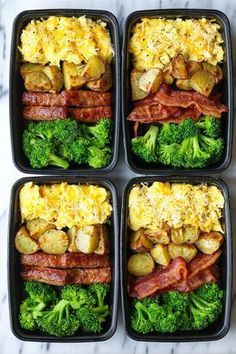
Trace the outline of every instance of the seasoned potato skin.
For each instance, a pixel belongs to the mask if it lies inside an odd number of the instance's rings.
[[[23,79],[25,79],[26,75],[30,73],[31,72],[42,72],[44,70],[44,66],[40,64],[26,63],[27,64],[23,64],[20,68],[20,73]]]
[[[69,239],[69,243],[68,250],[70,252],[78,252],[78,249],[75,241],[76,241],[77,234],[78,232],[78,227],[76,226],[74,226],[69,229],[68,228],[67,234]]]
[[[47,75],[42,72],[38,71],[32,71],[34,72],[29,72],[29,73],[25,75],[25,78],[24,85],[27,91],[36,92],[50,92],[48,91],[52,89],[52,84],[50,80]]]
[[[77,234],[75,242],[77,247],[78,251],[87,254],[95,253],[94,252],[97,248],[99,244],[100,236],[100,230],[98,226],[96,225],[92,225],[94,226],[86,226],[79,228]]]
[[[139,80],[143,74],[144,73],[139,71],[135,69],[134,69],[131,74],[131,83],[132,95],[132,99],[133,101],[138,100],[144,98],[148,96],[148,93],[140,89],[139,84]]]
[[[92,56],[87,63],[83,69],[82,72],[83,77],[89,81],[98,79],[102,76],[101,75],[105,73],[105,64],[102,60],[102,59],[97,56]]]
[[[223,73],[221,67],[218,65],[215,66],[210,64],[211,63],[203,62],[202,65],[204,70],[207,71],[213,75],[215,79],[216,84],[218,84],[221,80],[222,82],[223,77]]]
[[[43,69],[44,74],[49,78],[52,84],[52,87],[49,92],[53,93],[57,93],[62,89],[63,83],[63,76],[61,70],[56,66],[45,66]]]
[[[220,248],[224,241],[224,239],[223,235],[219,232],[211,231],[213,232],[207,233],[202,233],[195,244],[197,244],[196,245],[200,251],[206,254],[211,254],[215,252]]]
[[[62,67],[64,79],[64,85],[66,89],[66,90],[73,89],[78,89],[85,85],[87,81],[87,80],[83,75],[82,71],[83,69],[81,66],[71,63],[64,61]]]
[[[174,78],[179,79],[186,79],[188,75],[187,76],[187,72],[185,62],[183,56],[180,54],[178,54],[172,59],[171,64],[171,69],[172,67],[171,73]]]
[[[55,225],[52,224],[40,218],[36,218],[29,221],[27,221],[26,226],[27,230],[29,231],[30,235],[33,239],[38,240],[41,234],[42,234],[46,231],[51,229],[55,229]]]
[[[25,226],[21,226],[21,227],[18,231],[15,237],[15,246],[17,250],[21,253],[26,254],[32,254],[38,251],[39,249],[39,247],[36,241],[31,238],[28,231]]]
[[[162,244],[157,244],[151,249],[150,253],[156,263],[166,266],[167,265],[170,263],[171,259],[169,255],[167,246]]]
[[[173,83],[175,79],[171,74],[171,68],[166,69],[163,73],[163,82],[169,85],[173,84]]]
[[[188,243],[193,244],[198,239],[199,235],[199,231],[197,228],[189,226],[184,228],[174,229],[171,230],[171,239],[173,243],[178,244]]]
[[[149,251],[153,246],[153,242],[152,242],[146,237],[144,228],[137,231],[133,231],[130,236],[130,247],[132,251],[139,253],[143,253]]]
[[[197,249],[194,245],[188,244],[183,244],[179,245],[172,243],[171,242],[168,246],[168,251],[171,258],[172,259],[176,259],[174,258],[180,257],[184,258],[186,262],[190,262],[196,255],[197,253]]]
[[[147,251],[146,253],[142,253],[134,254],[129,258],[128,263],[128,272],[133,275],[138,276],[142,276],[150,274],[154,269],[155,265],[154,261],[150,254]]]
[[[100,255],[102,255],[109,254],[110,249],[109,242],[109,237],[108,230],[106,225],[98,225],[100,229],[100,237],[97,248],[95,249],[94,253]]]
[[[177,79],[175,83],[177,88],[181,90],[187,90],[185,91],[192,90],[192,87],[191,87],[189,79]]]
[[[163,76],[163,72],[158,69],[151,69],[144,73],[143,73],[139,79],[139,87],[140,89],[148,94],[157,92],[162,82]]]
[[[145,236],[151,241],[155,244],[159,243],[162,244],[167,244],[170,242],[169,231],[163,228],[164,229],[155,230],[157,231],[153,230],[146,229],[145,232]]]
[[[191,61],[190,61],[186,63],[186,67],[187,73],[188,78],[189,78],[194,74],[199,71],[202,70],[202,64],[197,62]]]
[[[68,248],[69,242],[68,236],[64,231],[58,230],[48,230],[40,236],[39,241],[39,246],[42,251],[48,254],[62,254],[66,252]]]
[[[215,85],[215,81],[214,77],[210,72],[203,70],[201,70],[192,75],[190,79],[190,84],[193,89],[198,92],[202,94],[207,97],[210,95]]]
[[[110,90],[112,86],[112,72],[111,67],[110,65],[106,65],[105,73],[98,79],[96,80],[90,81],[86,84],[87,88],[91,89],[91,90],[99,92],[106,92]]]

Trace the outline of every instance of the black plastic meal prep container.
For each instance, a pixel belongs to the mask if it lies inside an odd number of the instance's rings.
[[[119,271],[118,266],[119,262],[118,255],[118,244],[119,232],[118,217],[117,194],[114,186],[108,179],[93,177],[66,177],[60,176],[52,177],[28,177],[20,179],[13,185],[11,192],[10,206],[9,225],[8,252],[8,291],[9,305],[11,329],[14,335],[18,338],[25,341],[66,343],[67,342],[91,342],[108,340],[114,333],[116,329],[117,321],[118,293],[118,285]],[[113,209],[112,215],[110,219],[109,229],[110,243],[110,254],[112,273],[112,280],[109,300],[110,316],[108,320],[104,326],[104,330],[98,334],[87,334],[80,332],[76,335],[68,337],[57,337],[41,333],[38,331],[27,331],[21,328],[18,317],[19,315],[19,307],[24,297],[23,281],[20,276],[20,254],[16,249],[14,243],[14,239],[17,231],[21,224],[19,200],[19,193],[24,184],[31,181],[36,184],[40,185],[45,184],[53,184],[63,182],[70,184],[91,184],[100,186],[105,188],[111,193],[111,202]]]
[[[100,10],[88,10],[66,9],[54,9],[46,10],[32,10],[21,12],[15,19],[13,24],[11,45],[9,94],[10,120],[11,140],[13,161],[17,169],[25,173],[50,175],[52,174],[69,175],[80,175],[84,174],[88,175],[106,173],[111,171],[117,163],[119,150],[120,104],[120,56],[119,33],[119,26],[116,18],[111,12]],[[21,59],[21,55],[18,49],[21,33],[27,24],[33,19],[45,19],[51,16],[78,17],[84,15],[94,20],[103,20],[106,24],[111,36],[114,52],[114,56],[111,63],[113,80],[112,93],[112,105],[114,128],[112,143],[112,152],[113,156],[110,164],[106,167],[98,169],[94,169],[88,166],[84,165],[73,164],[66,170],[56,167],[50,166],[43,168],[32,168],[24,153],[22,146],[22,134],[27,124],[24,120],[22,113],[23,106],[21,102],[21,97],[24,90],[23,81],[19,73],[20,65],[22,65]]]
[[[123,193],[122,208],[121,236],[120,239],[120,264],[122,307],[124,323],[128,336],[137,341],[162,342],[189,342],[212,341],[220,339],[226,335],[229,329],[230,324],[232,297],[232,277],[233,267],[232,262],[233,252],[230,207],[229,192],[226,183],[220,179],[198,176],[200,177],[186,176],[153,176],[149,177],[138,177],[131,180],[126,186]],[[128,197],[132,186],[144,183],[149,185],[156,181],[175,183],[189,183],[195,185],[204,183],[204,184],[216,186],[221,190],[225,200],[225,206],[223,211],[222,220],[225,227],[225,240],[222,247],[223,251],[219,261],[220,277],[220,282],[221,286],[224,291],[224,302],[222,314],[218,320],[208,328],[200,331],[180,331],[173,333],[160,333],[140,334],[134,331],[130,325],[130,319],[131,299],[128,294],[127,289],[128,274],[127,267],[127,261],[128,257],[131,253],[129,249],[128,210]]]
[[[229,166],[232,157],[234,108],[233,97],[233,71],[232,52],[230,26],[229,20],[225,14],[217,10],[203,9],[166,9],[164,10],[151,10],[137,11],[130,14],[127,18],[124,29],[123,47],[122,54],[122,115],[124,142],[126,161],[129,166],[134,172],[142,174],[168,174],[172,173],[176,174],[183,173],[188,174],[190,171],[195,173],[202,174],[218,173],[223,171]],[[220,31],[224,40],[223,46],[225,53],[224,61],[222,66],[224,78],[220,86],[221,97],[222,103],[228,106],[229,111],[222,114],[222,131],[225,142],[225,150],[221,160],[217,163],[201,169],[191,169],[176,168],[155,163],[146,163],[134,155],[131,148],[131,140],[133,136],[133,122],[128,121],[127,118],[132,109],[130,75],[133,67],[131,56],[128,49],[129,44],[129,40],[132,34],[132,27],[144,17],[152,18],[156,17],[172,19],[180,18],[189,19],[196,19],[201,18],[214,19],[221,27]],[[139,124],[139,135],[143,135],[151,124]]]

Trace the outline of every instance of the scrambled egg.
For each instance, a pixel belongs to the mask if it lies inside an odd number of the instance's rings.
[[[196,61],[198,62],[205,61],[213,65],[215,65],[223,60],[224,52],[222,47],[223,39],[219,31],[220,27],[217,23],[204,18],[200,19],[185,19],[177,18],[177,20],[157,18],[143,18],[140,22],[135,25],[132,30],[133,34],[130,40],[129,46],[129,50],[133,55],[133,63],[135,68],[140,71],[147,70],[154,68],[164,69],[175,55],[181,53],[184,57],[186,61]]]
[[[48,64],[59,66],[61,61],[66,61],[70,63],[79,64],[83,62],[87,62],[90,57],[98,55],[104,62],[110,63],[113,55],[113,51],[110,34],[106,27],[106,23],[99,21],[94,21],[84,16],[78,18],[74,17],[58,17],[52,16],[45,20],[33,20],[26,26],[21,35],[21,45],[19,49],[24,60],[33,63]]]
[[[204,184],[198,185],[193,185],[181,183],[171,183],[155,182],[149,187],[145,184],[133,187],[129,194],[128,209],[129,207],[129,225],[132,230],[136,231],[142,228],[156,229],[160,228],[163,222],[167,222],[170,227],[175,229],[187,226],[194,226],[204,232],[217,231],[223,232],[220,221],[222,214],[222,210],[224,206],[224,198],[220,190],[214,186],[208,186]]]
[[[58,229],[65,227],[83,226],[106,223],[108,218],[111,216],[112,208],[110,201],[110,194],[105,188],[93,185],[87,185],[83,184],[75,185],[70,185],[66,183],[39,186],[29,182],[24,185],[20,191],[20,206],[22,222],[34,219],[38,217],[55,224]]]

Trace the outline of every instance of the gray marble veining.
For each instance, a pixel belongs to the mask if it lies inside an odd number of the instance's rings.
[[[39,354],[43,353],[58,354],[86,354],[172,354],[236,354],[236,308],[234,300],[231,327],[229,333],[225,338],[217,342],[197,343],[149,343],[135,342],[126,336],[121,316],[121,310],[119,313],[117,330],[114,336],[106,342],[102,343],[74,344],[55,344],[22,342],[13,336],[10,330],[7,293],[7,255],[8,235],[7,230],[8,208],[11,186],[15,180],[23,176],[12,164],[11,157],[9,130],[8,95],[8,75],[10,55],[11,27],[15,16],[23,10],[45,8],[72,8],[105,9],[114,13],[118,18],[122,32],[124,21],[128,14],[136,10],[144,9],[173,8],[213,8],[221,10],[227,14],[231,23],[234,51],[236,42],[236,4],[234,0],[228,1],[217,0],[213,1],[209,0],[158,0],[72,0],[68,1],[64,0],[33,0],[0,0],[0,114],[0,172],[0,281],[0,354]],[[234,152],[233,161],[230,167],[222,176],[230,186],[233,225],[235,221],[236,209],[236,156]],[[124,166],[124,158],[122,149],[118,166],[109,176],[117,185],[120,189],[128,179],[136,176]]]

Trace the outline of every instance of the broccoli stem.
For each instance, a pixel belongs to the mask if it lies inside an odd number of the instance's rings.
[[[55,166],[62,167],[63,169],[67,169],[69,167],[69,163],[61,158],[52,153],[50,153],[49,156],[49,164]]]

